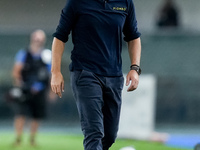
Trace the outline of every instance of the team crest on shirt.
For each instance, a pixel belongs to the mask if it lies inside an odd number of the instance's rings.
[[[113,7],[113,10],[124,11],[128,10],[127,9],[126,7]]]

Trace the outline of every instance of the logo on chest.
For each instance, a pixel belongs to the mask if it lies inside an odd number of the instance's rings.
[[[113,7],[113,10],[124,11],[128,10],[127,9],[126,7]]]

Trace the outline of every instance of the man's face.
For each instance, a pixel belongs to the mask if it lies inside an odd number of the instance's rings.
[[[43,47],[46,41],[46,37],[44,32],[39,30],[34,32],[31,34],[31,44],[34,44],[40,47]]]

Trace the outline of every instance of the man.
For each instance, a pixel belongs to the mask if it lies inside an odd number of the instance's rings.
[[[64,81],[61,72],[61,59],[64,49],[65,43],[68,39],[68,36],[72,30],[72,39],[74,46],[71,56],[72,62],[70,65],[71,77],[71,84],[76,102],[81,122],[81,126],[84,136],[84,150],[108,150],[114,142],[117,136],[117,135],[121,104],[121,93],[123,86],[123,80],[121,55],[122,45],[122,34],[125,34],[124,40],[128,42],[128,46],[131,62],[131,69],[127,76],[126,85],[130,85],[127,91],[132,91],[137,88],[139,80],[140,68],[139,69],[141,51],[140,34],[137,30],[137,24],[134,7],[132,0],[122,0],[118,1],[112,0],[68,0],[66,5],[62,11],[60,22],[54,35],[54,38],[52,46],[52,70],[51,88],[60,98],[64,89]]]
[[[160,27],[178,27],[179,25],[179,18],[178,13],[179,13],[177,8],[174,3],[174,0],[165,0],[163,6],[162,6],[160,11],[159,12],[159,16],[157,25]]]
[[[41,56],[42,52],[43,52],[46,39],[46,36],[43,30],[36,30],[31,34],[30,41],[30,45],[27,49],[21,50],[17,53],[16,58],[15,65],[14,63],[13,71],[14,85],[18,87],[22,90],[23,95],[20,100],[15,102],[15,119],[14,124],[16,131],[17,136],[16,138],[15,145],[19,145],[21,144],[24,125],[25,123],[25,115],[30,114],[32,119],[31,123],[31,127],[30,144],[35,147],[35,136],[37,132],[39,125],[39,120],[45,117],[45,102],[46,90],[48,86],[49,78],[49,74],[51,65],[46,62]]]

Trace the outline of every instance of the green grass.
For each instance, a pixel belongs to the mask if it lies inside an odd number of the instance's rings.
[[[0,150],[83,150],[82,141],[83,137],[80,135],[68,135],[60,134],[42,133],[38,134],[37,139],[38,146],[36,147],[31,147],[29,144],[29,138],[27,134],[25,134],[23,138],[23,142],[21,146],[15,147],[11,146],[14,140],[14,134],[8,133],[0,133]],[[158,143],[140,141],[130,140],[126,140],[118,139],[114,145],[109,149],[112,150],[118,150],[123,147],[129,146],[133,146],[138,150],[184,150],[181,148],[176,148],[166,147],[165,145]],[[192,150],[190,149],[183,149],[186,150]]]

